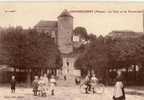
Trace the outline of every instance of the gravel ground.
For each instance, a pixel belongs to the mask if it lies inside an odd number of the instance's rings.
[[[105,88],[105,92],[102,94],[83,94],[81,93],[79,88],[78,86],[66,87],[65,87],[60,86],[56,87],[56,92],[54,96],[51,96],[49,91],[49,93],[48,93],[47,97],[45,97],[33,96],[32,88],[20,88],[16,89],[16,93],[15,94],[11,94],[10,89],[7,87],[0,87],[0,100],[112,100],[112,98],[113,88],[111,87],[107,87]],[[137,91],[133,89],[126,89],[126,100],[144,100],[144,91],[138,91],[137,89]]]

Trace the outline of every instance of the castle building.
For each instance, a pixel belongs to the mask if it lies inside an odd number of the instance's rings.
[[[73,16],[71,15],[70,14],[67,10],[65,10],[57,17],[57,21],[41,21],[37,23],[34,27],[38,32],[43,32],[50,35],[53,38],[57,45],[61,53],[63,62],[62,70],[62,74],[65,75],[70,76],[75,74],[76,73],[80,73],[75,71],[78,71],[74,69],[74,63],[76,59],[76,57],[72,54],[73,52]]]

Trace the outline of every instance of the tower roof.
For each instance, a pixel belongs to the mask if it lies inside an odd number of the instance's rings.
[[[63,12],[57,17],[73,17],[68,11],[66,8],[64,11],[63,9]]]

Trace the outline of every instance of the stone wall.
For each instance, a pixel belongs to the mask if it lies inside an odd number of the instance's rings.
[[[57,41],[60,52],[66,54],[73,52],[72,39],[73,25],[73,18],[71,17],[59,17],[58,20],[58,28]]]

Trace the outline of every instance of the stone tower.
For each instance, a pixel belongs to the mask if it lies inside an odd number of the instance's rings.
[[[72,75],[74,66],[73,67],[74,63],[74,59],[71,55],[71,54],[73,51],[72,37],[73,35],[73,18],[69,13],[67,10],[64,10],[58,17],[58,28],[57,41],[58,47],[61,53],[63,62],[62,71],[63,75],[66,76],[67,76],[67,78],[71,76]]]
[[[71,77],[71,76],[73,77],[75,72],[77,74],[75,69],[74,67],[74,63],[76,59],[77,55],[74,54],[73,49],[73,39],[72,41],[73,37],[73,16],[71,16],[69,12],[66,10],[64,10],[57,18],[59,19],[56,21],[47,20],[42,20],[35,25],[34,28],[39,32],[43,32],[47,34],[52,37],[55,41],[61,54],[63,62],[62,70],[57,70],[57,74],[58,72],[59,76],[61,76],[65,75]],[[64,75],[61,75],[62,74]]]
[[[57,38],[57,42],[59,49],[62,54],[68,54],[72,52],[73,52],[72,39],[73,24],[73,18],[69,13],[67,10],[64,10],[58,17],[58,31]]]

